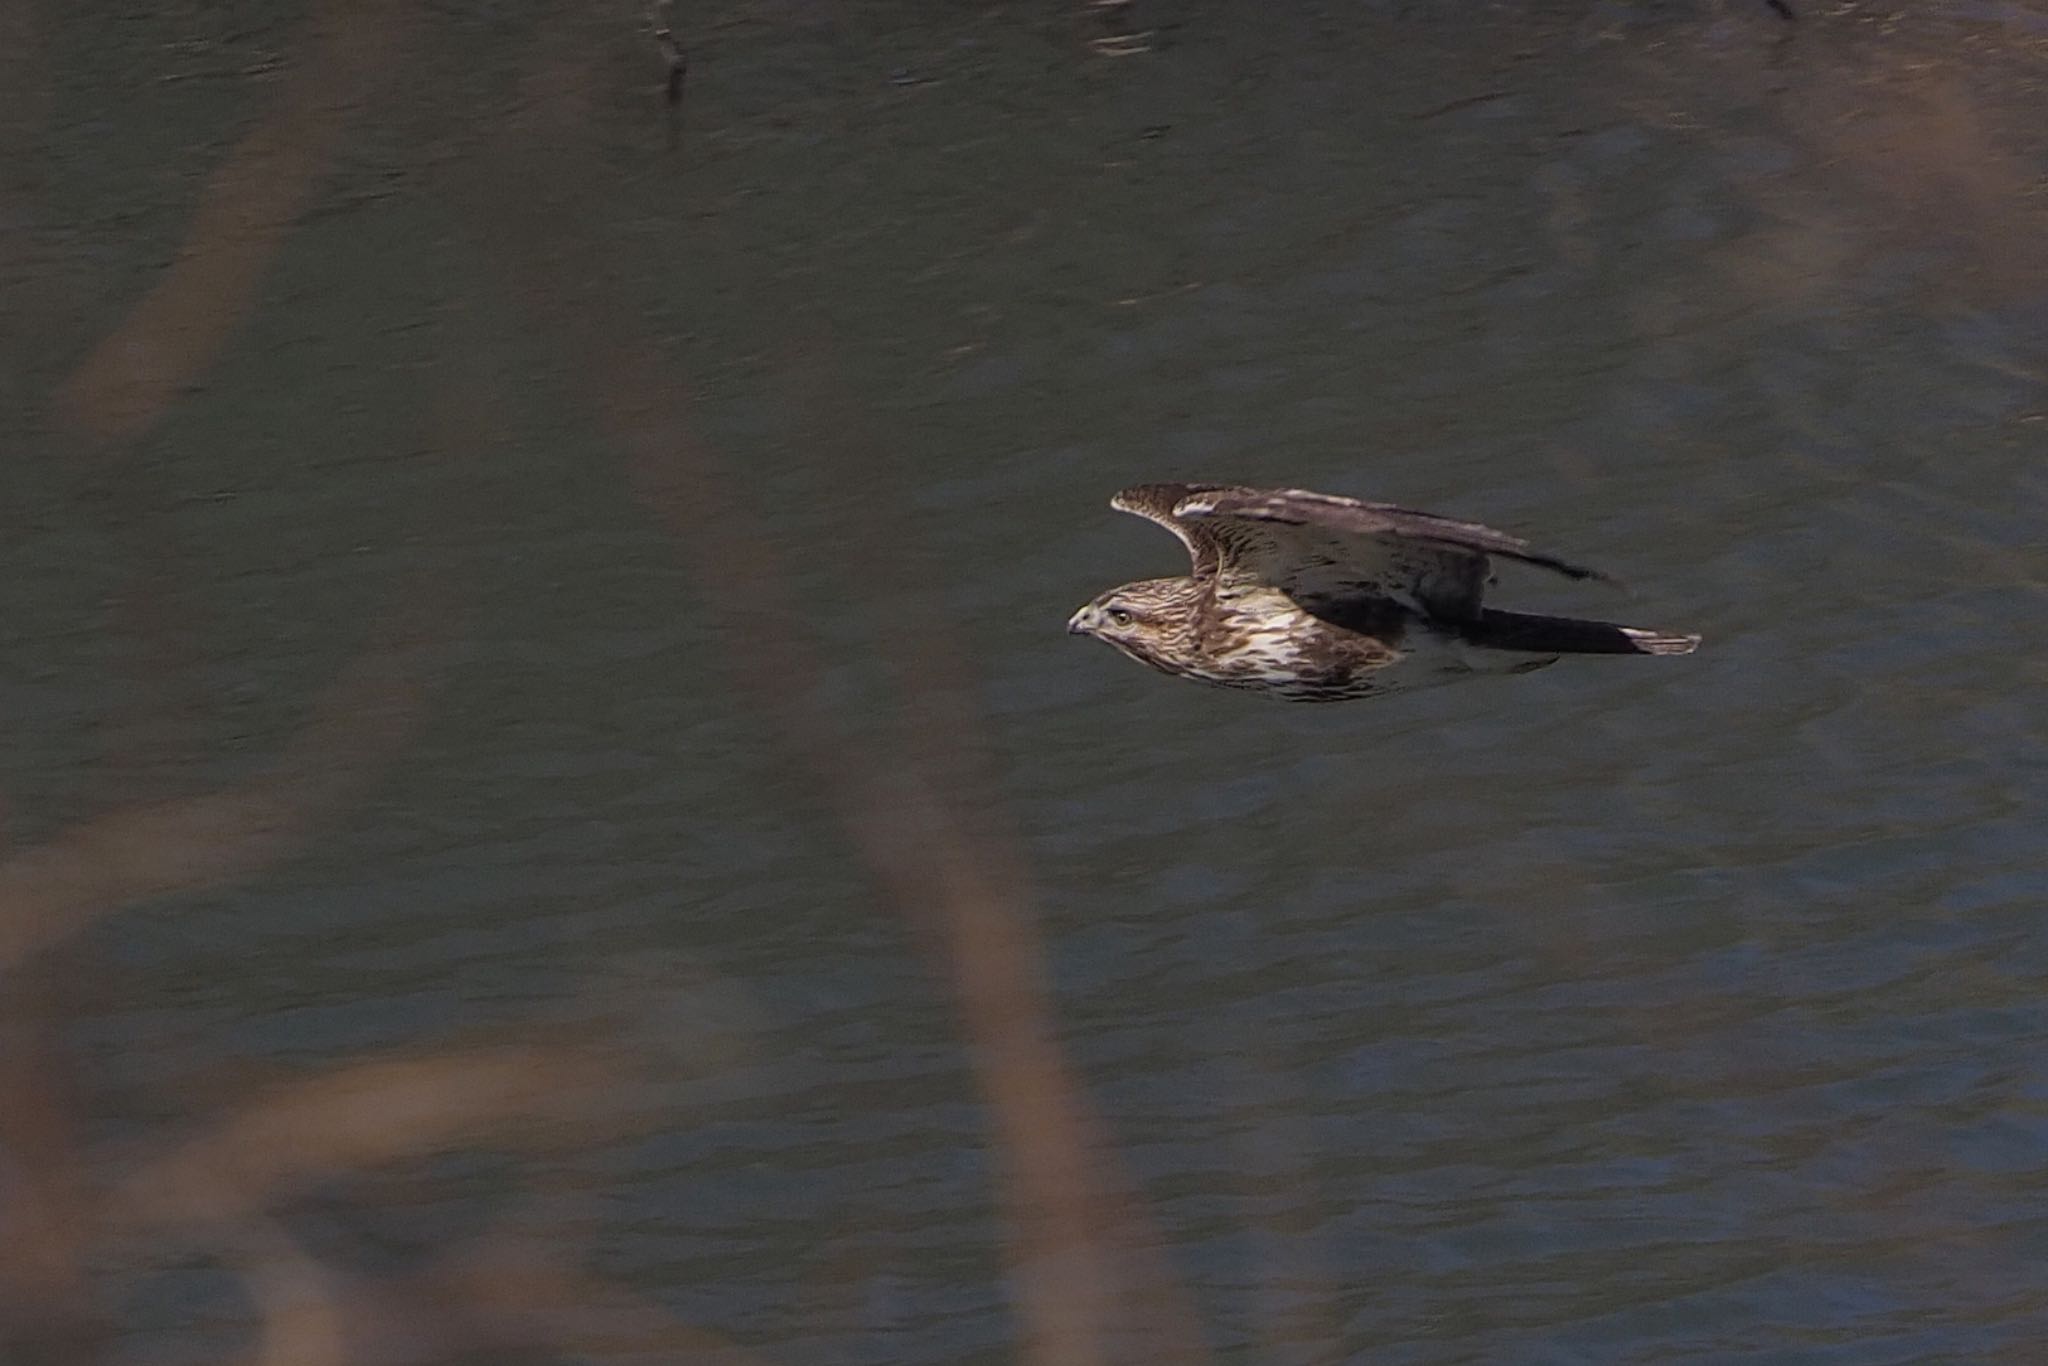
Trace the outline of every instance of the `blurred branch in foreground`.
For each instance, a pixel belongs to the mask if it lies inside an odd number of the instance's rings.
[[[518,1135],[521,1125],[543,1124],[531,1137],[546,1139],[545,1125],[567,1116],[590,1117],[612,1110],[622,1078],[585,1050],[508,1046],[447,1050],[422,1057],[355,1062],[259,1097],[167,1156],[141,1166],[115,1189],[104,1208],[111,1230],[157,1223],[196,1224],[238,1220],[328,1174],[431,1153],[484,1137],[501,1144]]]
[[[726,618],[731,674],[769,719],[787,762],[809,774],[891,901],[932,934],[963,1014],[996,1135],[1000,1201],[1011,1236],[1007,1259],[1028,1362],[1065,1365],[1106,1361],[1141,1349],[1146,1361],[1193,1362],[1206,1359],[1198,1317],[1159,1250],[1160,1237],[1116,1168],[1112,1150],[1059,1050],[1018,857],[965,827],[966,797],[941,769],[858,747],[817,697],[820,662],[793,609],[769,537],[740,504],[723,462],[693,433],[687,412],[689,389],[616,299],[600,302],[557,283],[603,278],[597,268],[564,268],[567,259],[594,258],[598,247],[576,215],[588,167],[575,159],[600,76],[593,67],[546,56],[573,45],[543,32],[524,117],[504,130],[495,160],[470,181],[475,239],[507,296],[531,300],[536,335],[554,336],[613,443],[623,452],[640,498],[673,527],[711,610]],[[929,695],[907,668],[905,711],[913,730],[940,716],[960,725],[959,709]],[[899,529],[878,526],[869,533],[879,544]]]
[[[229,790],[110,813],[0,863],[0,972],[115,910],[157,897],[215,887],[255,873],[282,856],[316,819],[388,761],[423,712],[428,679],[424,665],[432,637],[446,623],[431,594],[394,611],[381,625],[376,636],[315,703],[310,721],[267,773]]]
[[[459,1306],[505,1348],[519,1348],[541,1343],[586,1358],[646,1354],[654,1359],[717,1366],[745,1366],[765,1360],[713,1333],[687,1325],[640,1297],[567,1265],[534,1241],[498,1237],[466,1249],[436,1271],[425,1284],[442,1304]]]
[[[205,182],[177,260],[123,322],[92,351],[54,396],[55,423],[101,455],[139,438],[158,421],[180,392],[208,369],[253,302],[258,284],[324,174],[341,134],[377,84],[387,78],[410,17],[407,0],[324,0],[314,16],[312,49],[272,116],[239,142]]]
[[[72,1059],[61,1041],[59,992],[39,977],[0,973],[0,1211],[4,1211],[5,1238],[0,1238],[0,1360],[12,1360],[10,1349],[32,1360],[70,1361],[87,1359],[93,1329],[85,1258],[92,1220],[80,1125],[74,1120]]]
[[[85,1273],[86,1250],[94,1239],[81,1126],[74,1121],[71,1091],[74,1058],[61,1037],[76,973],[49,974],[31,959],[111,913],[160,897],[215,887],[253,875],[288,854],[323,815],[388,762],[425,709],[427,640],[446,626],[436,595],[420,595],[380,623],[373,639],[315,703],[312,718],[268,773],[227,791],[116,811],[0,862],[0,986],[7,1008],[0,1024],[0,1154],[10,1167],[8,1237],[0,1247],[0,1308],[14,1308],[0,1328],[0,1345],[76,1361],[91,1331]]]
[[[634,1070],[587,1046],[481,1045],[352,1063],[260,1094],[164,1155],[135,1163],[79,1224],[92,1240],[144,1261],[162,1247],[199,1248],[220,1256],[244,1281],[258,1317],[255,1362],[270,1366],[418,1359],[479,1350],[660,1351],[737,1366],[753,1359],[714,1334],[685,1327],[657,1308],[563,1263],[574,1249],[498,1233],[446,1249],[419,1271],[399,1278],[368,1279],[316,1259],[272,1212],[336,1174],[425,1159],[467,1145],[540,1149],[617,1133],[636,1091]]]

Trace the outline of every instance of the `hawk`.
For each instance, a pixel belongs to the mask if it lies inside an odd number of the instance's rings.
[[[1190,575],[1133,582],[1104,593],[1072,615],[1067,630],[1102,640],[1138,662],[1173,675],[1296,701],[1340,701],[1487,672],[1520,672],[1545,666],[1564,654],[1682,655],[1694,651],[1701,637],[1585,620],[1500,611],[1481,605],[1492,556],[1511,559],[1578,580],[1605,578],[1595,571],[1533,549],[1524,540],[1484,526],[1384,504],[1296,489],[1259,489],[1220,484],[1162,483],[1128,487],[1111,498],[1111,506],[1163,525],[1185,544],[1193,561]]]

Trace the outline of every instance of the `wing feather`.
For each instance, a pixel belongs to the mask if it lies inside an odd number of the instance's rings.
[[[1166,527],[1188,548],[1196,579],[1214,579],[1218,592],[1229,595],[1275,589],[1311,607],[1370,598],[1405,602],[1439,617],[1472,618],[1479,612],[1491,555],[1512,559],[1577,579],[1606,579],[1598,571],[1534,549],[1525,540],[1480,524],[1386,504],[1297,489],[1263,489],[1208,483],[1151,483],[1124,488],[1112,497],[1111,506]]]
[[[1177,528],[1192,547],[1206,541],[1214,549],[1217,592],[1241,596],[1275,588],[1313,611],[1374,599],[1393,600],[1440,619],[1472,619],[1480,612],[1491,555],[1511,558],[1578,579],[1602,577],[1593,570],[1534,549],[1519,538],[1482,525],[1385,504],[1302,490],[1190,485],[1188,493],[1155,518]],[[1170,486],[1151,486],[1154,501]]]
[[[1216,574],[1221,554],[1216,535],[1208,525],[1187,522],[1175,514],[1176,506],[1190,497],[1228,489],[1226,485],[1186,483],[1154,483],[1128,487],[1114,494],[1110,501],[1112,508],[1144,518],[1168,529],[1187,547],[1191,557],[1193,578],[1204,578]]]
[[[1193,491],[1172,510],[1178,520],[1241,519],[1354,537],[1381,538],[1415,542],[1455,553],[1504,556],[1578,580],[1608,578],[1594,569],[1533,549],[1525,540],[1486,526],[1386,504],[1296,489],[1264,490],[1229,487]]]

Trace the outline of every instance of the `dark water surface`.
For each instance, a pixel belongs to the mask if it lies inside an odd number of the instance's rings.
[[[639,1360],[1931,1363],[2040,1360],[2048,1330],[2047,724],[2048,6],[1807,4],[1796,28],[1745,3],[1018,6],[776,3],[691,6],[675,19],[692,64],[672,147],[654,45],[635,6],[380,4],[23,7],[6,21],[0,275],[7,324],[0,509],[0,789],[12,860],[0,868],[2,1338],[59,1361]],[[1211,476],[1354,492],[1478,518],[1618,572],[1632,598],[1504,574],[1503,600],[1704,632],[1689,660],[1596,661],[1345,707],[1289,707],[1166,681],[1060,629],[1072,608],[1118,580],[1177,570],[1178,546],[1104,504],[1126,481]]]

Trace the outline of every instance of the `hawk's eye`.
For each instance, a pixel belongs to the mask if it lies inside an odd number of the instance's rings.
[[[1134,620],[1133,614],[1128,610],[1121,608],[1112,608],[1108,610],[1108,615],[1113,624],[1122,627],[1131,625]]]

